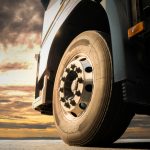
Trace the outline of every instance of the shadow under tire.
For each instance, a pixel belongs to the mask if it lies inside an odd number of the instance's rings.
[[[105,34],[94,31],[86,31],[77,36],[70,44],[66,50],[62,58],[59,66],[57,72],[54,85],[53,94],[53,112],[57,129],[60,136],[64,142],[70,145],[90,146],[107,145],[112,143],[120,137],[124,132],[128,126],[134,114],[130,109],[128,105],[123,102],[123,89],[122,91],[123,82],[113,83],[113,69],[110,43],[108,43],[109,39]]]

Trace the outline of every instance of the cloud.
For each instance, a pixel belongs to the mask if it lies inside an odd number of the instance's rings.
[[[16,101],[11,104],[8,105],[10,106],[9,109],[12,105],[13,107],[11,108],[16,109],[21,109],[31,107],[31,102],[24,102],[20,101]]]
[[[1,128],[6,128],[17,129],[22,128],[37,129],[45,129],[49,127],[50,129],[50,127],[54,127],[54,124],[47,123],[41,124],[43,123],[39,124],[41,123],[36,124],[24,123],[13,123],[9,122],[11,123],[1,122],[0,125]]]
[[[0,104],[4,103],[8,103],[12,101],[8,100],[0,100]]]
[[[20,91],[29,92],[33,92],[34,90],[34,86],[0,86],[0,91],[6,91],[11,90]]]
[[[17,112],[18,112],[18,114],[22,112],[22,110],[23,112],[25,108],[26,109],[31,108],[31,104],[33,103],[29,102],[15,101],[14,102],[10,102],[4,105],[3,106],[0,110],[0,112],[1,114],[5,112],[5,115],[10,115],[8,114],[12,115]],[[24,111],[23,113],[25,113]]]
[[[24,119],[28,119],[26,117],[20,116],[10,116],[12,117],[4,116],[0,116],[0,119],[6,120],[10,119],[8,120],[13,120],[20,119],[18,120]]]
[[[25,0],[13,0],[13,2],[10,0],[0,0],[0,34],[1,32],[0,40],[1,44],[6,47],[8,44],[15,45],[21,42],[25,39],[25,40],[29,38],[29,34],[33,33],[38,36],[35,36],[33,41],[39,41],[39,37],[38,34],[40,34],[42,30],[42,25],[44,10],[40,2],[40,0],[31,0],[33,1]]]
[[[19,62],[9,63],[10,62],[3,64],[0,65],[0,72],[5,72],[13,70],[24,70],[28,69],[29,65],[28,63],[23,62]]]
[[[16,106],[16,102],[18,102],[17,105],[19,105],[19,102],[29,102],[30,109],[32,104],[31,104],[34,99],[34,86],[0,86],[0,100],[1,104],[3,104],[3,106],[1,108],[1,110],[7,109],[7,108]],[[19,112],[22,110],[18,109]],[[22,105],[24,106],[23,103]],[[10,109],[9,111],[11,111]]]
[[[32,102],[34,99],[34,87],[32,86],[0,86],[0,103],[1,107],[0,112],[0,116],[4,115],[10,118],[14,118],[14,116],[18,117],[18,120],[20,116],[28,114],[34,115],[37,112],[33,110],[32,109]]]

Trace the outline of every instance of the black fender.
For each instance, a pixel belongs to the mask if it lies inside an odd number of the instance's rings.
[[[127,9],[127,2],[125,1],[111,0],[103,0],[102,3],[101,3],[107,14],[109,22],[111,32],[112,50],[113,59],[114,75],[114,81],[117,82],[123,80],[124,80],[127,78],[126,71],[125,52],[126,44],[128,40],[128,36],[127,34],[129,23],[129,21]]]

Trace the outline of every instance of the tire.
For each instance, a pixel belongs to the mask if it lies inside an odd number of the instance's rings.
[[[95,31],[86,31],[77,36],[71,43],[68,47],[64,54],[62,58],[59,66],[57,72],[54,85],[53,96],[53,112],[57,129],[60,136],[64,142],[70,145],[78,145],[82,146],[95,145],[107,145],[112,143],[120,137],[124,132],[133,116],[132,112],[127,105],[123,103],[122,82],[117,83],[113,83],[113,69],[111,51],[109,40],[103,33],[99,33]]]

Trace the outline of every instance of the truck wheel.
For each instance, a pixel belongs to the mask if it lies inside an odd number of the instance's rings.
[[[78,145],[82,146],[93,145],[104,145],[109,144],[113,142],[121,136],[127,127],[134,114],[132,113],[127,105],[123,103],[123,96],[122,92],[123,86],[122,82],[118,83],[113,83],[113,70],[111,53],[111,49],[108,42],[106,37],[99,33],[95,31],[87,31],[82,33],[74,39],[68,47],[63,56],[59,66],[57,72],[54,85],[53,96],[53,111],[55,119],[56,126],[61,137],[67,144],[72,145]]]

